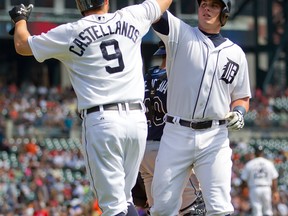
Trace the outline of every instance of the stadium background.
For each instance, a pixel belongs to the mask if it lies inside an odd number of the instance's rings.
[[[65,70],[59,62],[52,59],[40,64],[31,57],[22,57],[16,54],[13,44],[13,38],[6,33],[12,28],[8,12],[12,6],[22,3],[26,5],[31,3],[35,5],[29,21],[29,28],[32,34],[40,34],[60,24],[78,19],[80,15],[73,0],[0,0],[0,45],[1,49],[0,58],[0,123],[0,215],[43,215],[45,211],[49,211],[50,215],[97,215],[97,203],[90,191],[81,154],[78,147],[80,143],[80,121],[76,112],[76,99]],[[232,0],[233,6],[230,20],[221,33],[240,45],[246,53],[249,65],[251,85],[253,92],[249,113],[245,116],[246,124],[244,129],[238,132],[231,132],[230,137],[234,163],[232,181],[232,193],[235,215],[250,215],[250,211],[247,188],[241,189],[239,175],[246,161],[251,157],[253,150],[253,145],[264,144],[266,156],[274,162],[280,174],[279,181],[279,187],[281,198],[280,203],[274,203],[274,215],[288,215],[288,99],[287,77],[288,73],[287,63],[288,59],[287,51],[288,21],[287,23],[288,0]],[[193,0],[175,0],[172,5],[170,11],[192,25],[197,24],[197,3]],[[150,30],[145,37],[142,46],[144,70],[153,65],[152,54],[157,48],[158,37]],[[142,0],[110,0],[111,12],[126,5],[142,2]]]

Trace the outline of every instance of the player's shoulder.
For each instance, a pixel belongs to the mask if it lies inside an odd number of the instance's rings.
[[[252,159],[245,164],[244,168],[249,170],[253,168],[254,166],[255,168],[255,165],[257,162],[256,158],[254,158]]]
[[[231,48],[239,51],[240,53],[244,53],[244,52],[240,45],[237,44],[237,43],[226,37],[225,36],[226,41],[225,39],[224,45],[227,46],[231,47]]]

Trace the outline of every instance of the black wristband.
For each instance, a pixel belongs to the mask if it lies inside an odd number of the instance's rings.
[[[246,109],[242,106],[237,106],[233,108],[233,111],[236,111],[239,112],[243,117],[246,113]]]

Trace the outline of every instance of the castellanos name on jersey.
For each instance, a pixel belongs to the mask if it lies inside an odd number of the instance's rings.
[[[101,38],[109,35],[116,34],[124,36],[130,39],[131,39],[135,44],[139,36],[139,30],[134,26],[124,21],[119,21],[115,23],[111,23],[115,25],[96,25],[90,26],[85,29],[79,33],[78,37],[73,40],[73,45],[70,46],[69,50],[79,56],[83,55],[87,47],[94,41]]]
[[[140,4],[126,7],[113,13],[101,14],[93,14],[82,18],[74,22],[60,25],[50,30],[46,33],[29,37],[28,41],[35,58],[39,63],[51,58],[57,59],[63,63],[69,75],[69,78],[77,96],[78,102],[78,110],[86,109],[97,105],[115,103],[122,101],[143,101],[144,97],[143,65],[141,53],[141,45],[142,39],[149,30],[151,26],[161,15],[161,11],[158,3],[154,0],[147,0]]]

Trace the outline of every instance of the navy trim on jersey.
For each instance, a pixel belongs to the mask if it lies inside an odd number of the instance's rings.
[[[211,40],[215,47],[217,47],[222,44],[222,43],[226,41],[226,37],[225,39],[220,33],[216,34],[210,34],[203,31],[199,29],[199,30]]]
[[[203,74],[200,85],[198,91],[197,97],[194,108],[192,119],[194,119],[195,113],[199,99],[200,95],[200,92],[203,82],[207,67],[208,61],[209,49],[207,44],[205,43],[204,43],[206,46],[207,50],[207,54],[206,59],[205,66]],[[212,87],[212,84],[211,85]]]
[[[216,66],[214,71],[213,74],[212,82],[210,86],[211,86],[209,92],[208,97],[206,101],[205,108],[203,109],[203,113],[202,118],[204,118],[205,114],[207,108],[211,93],[213,86],[214,80],[218,65],[219,55],[221,51],[222,50],[219,50],[217,56]]]
[[[168,35],[169,34],[169,30],[168,15],[166,10],[161,17],[156,23],[152,24],[152,28],[156,31],[164,35]]]

